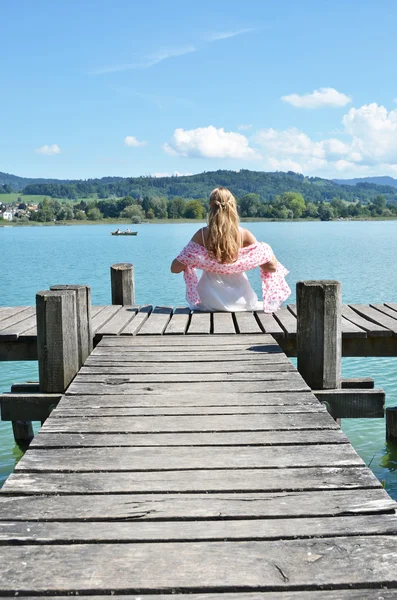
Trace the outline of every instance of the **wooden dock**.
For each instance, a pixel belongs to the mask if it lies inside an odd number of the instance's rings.
[[[227,315],[213,315],[214,335],[136,335],[107,335],[102,338],[4,486],[0,499],[1,512],[0,531],[0,596],[128,595],[130,599],[181,598],[196,600],[302,600],[389,599],[397,597],[397,526],[396,505],[353,449],[335,421],[320,404],[272,336],[263,333],[239,335],[224,332],[235,319]],[[143,319],[139,310],[119,332],[141,319],[139,331],[166,333],[175,318],[173,334],[186,330],[190,315],[158,311]],[[209,315],[194,315],[189,324],[209,323]],[[116,308],[106,321],[109,325],[126,312]],[[237,324],[259,322],[245,315]]]
[[[105,336],[187,335],[228,334],[255,334],[268,333],[274,337],[288,356],[296,356],[296,342],[297,322],[295,304],[284,307],[274,314],[257,313],[210,313],[194,312],[184,307],[177,308],[147,305],[142,306],[110,305],[108,306],[92,306],[91,311],[92,326],[95,344]],[[365,305],[359,304],[342,305],[342,356],[397,356],[397,303],[391,303]],[[37,360],[37,344],[36,311],[34,307],[18,306],[20,307],[0,307],[0,360]]]

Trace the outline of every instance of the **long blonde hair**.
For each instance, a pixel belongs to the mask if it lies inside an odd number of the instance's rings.
[[[224,264],[236,262],[240,245],[239,218],[237,210],[236,201],[232,193],[227,189],[223,187],[219,187],[214,189],[211,193],[209,201],[210,210],[208,216],[208,237],[206,247],[210,254],[220,262]]]

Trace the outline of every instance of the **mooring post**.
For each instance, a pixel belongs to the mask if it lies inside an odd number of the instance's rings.
[[[386,407],[386,441],[389,442],[397,443],[397,407],[396,406],[392,407]]]
[[[66,291],[70,290],[74,292],[76,297],[77,331],[78,341],[79,367],[81,367],[93,350],[93,336],[91,326],[91,288],[86,285],[55,285],[50,287],[50,290],[55,291]]]
[[[110,269],[111,273],[111,283],[112,305],[132,305],[135,303],[134,282],[134,268],[132,264],[128,263],[113,264]]]
[[[44,393],[63,393],[79,370],[79,358],[77,329],[76,292],[72,290],[55,291],[47,290],[38,292],[36,296],[37,336],[37,346],[39,369],[40,391]]]
[[[298,282],[296,287],[297,295],[297,344],[298,370],[308,385],[314,390],[331,389],[341,388],[341,308],[342,304],[341,283],[337,281],[325,281],[304,281]]]
[[[22,450],[26,450],[30,443],[34,437],[34,433],[32,423],[31,421],[23,421],[20,420],[16,421],[12,421],[12,427],[13,431],[14,439],[16,443]]]

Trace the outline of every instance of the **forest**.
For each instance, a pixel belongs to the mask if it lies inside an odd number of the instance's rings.
[[[137,199],[162,197],[170,201],[175,198],[194,199],[207,198],[214,187],[223,186],[229,188],[236,197],[240,198],[251,193],[257,194],[260,202],[268,203],[275,201],[276,197],[286,192],[296,192],[301,194],[308,203],[328,202],[335,198],[351,202],[371,203],[376,196],[383,195],[387,204],[397,203],[397,188],[387,185],[379,185],[372,183],[362,182],[352,185],[337,183],[333,181],[316,177],[308,177],[292,172],[268,172],[244,170],[236,171],[219,170],[189,176],[124,178],[118,177],[106,177],[99,179],[75,180],[24,180],[15,176],[0,173],[0,192],[2,186],[27,195],[44,195],[50,197],[77,201],[82,198],[94,197],[100,199],[122,198],[129,196]]]

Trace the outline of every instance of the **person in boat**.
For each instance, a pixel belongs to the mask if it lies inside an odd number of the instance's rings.
[[[126,233],[130,233],[130,229],[128,227],[126,230]]]
[[[122,233],[121,232],[120,228],[118,228],[115,233],[118,234]]]
[[[263,309],[267,312],[274,312],[291,293],[284,276],[289,272],[277,261],[269,244],[258,242],[253,234],[247,229],[240,227],[236,201],[232,193],[225,188],[220,187],[213,190],[210,196],[208,220],[208,225],[198,230],[187,245],[171,264],[171,273],[183,273],[186,285],[186,295],[190,308],[195,310],[216,311],[250,311]],[[260,268],[263,302],[259,302],[256,293],[252,288],[245,272],[256,267]],[[195,268],[204,271],[198,281]]]

